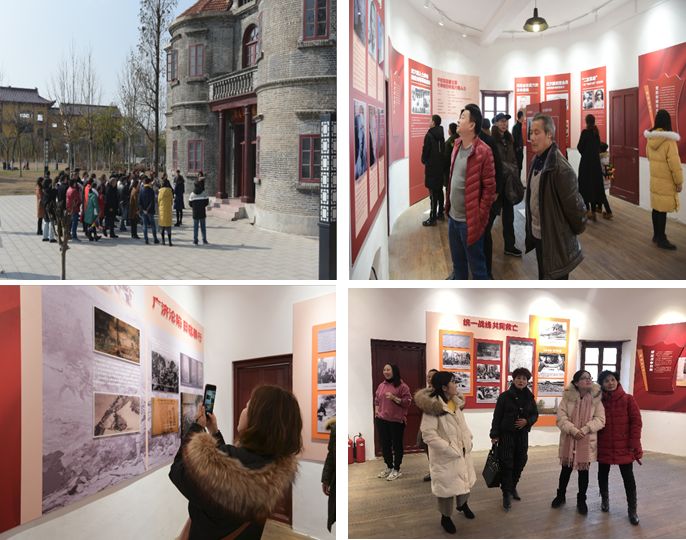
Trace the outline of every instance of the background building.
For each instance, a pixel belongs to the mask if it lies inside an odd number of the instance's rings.
[[[180,170],[190,182],[202,171],[206,174],[208,190],[223,200],[233,198],[244,204],[254,204],[256,224],[263,228],[304,235],[316,235],[319,205],[319,115],[336,109],[336,0],[284,0],[277,2],[254,0],[201,0],[180,15],[170,27],[171,41],[167,49],[167,170]]]

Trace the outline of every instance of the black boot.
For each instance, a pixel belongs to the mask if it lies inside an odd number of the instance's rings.
[[[601,498],[601,511],[604,512],[609,512],[609,494],[606,488],[604,491],[602,488],[600,492]]]
[[[579,514],[586,515],[588,512],[588,508],[586,502],[586,495],[584,494],[578,494],[577,497],[577,510]]]
[[[566,501],[565,490],[562,490],[558,489],[557,491],[557,495],[553,500],[551,504],[552,508],[557,508],[564,504],[565,504]]]
[[[165,237],[165,233],[164,228],[161,232],[162,244],[164,245],[166,244]]]
[[[630,523],[635,526],[639,524],[639,518],[637,514],[637,496],[635,488],[632,490],[627,492],[628,511],[628,515]]]
[[[428,219],[422,222],[423,227],[424,226],[432,226],[436,224],[436,215],[434,211],[432,210]]]
[[[459,512],[463,512],[466,518],[469,519],[474,519],[475,515],[470,508],[469,508],[467,503],[466,502],[461,506],[456,508]]]
[[[510,492],[504,490],[502,494],[503,498],[503,507],[506,512],[510,512],[509,511],[511,507],[511,496]]]
[[[441,525],[445,531],[449,533],[450,534],[455,534],[456,532],[456,528],[453,522],[449,516],[442,516],[441,521]]]
[[[512,498],[515,500],[521,500],[521,498],[518,493],[516,487],[514,487],[511,491]]]

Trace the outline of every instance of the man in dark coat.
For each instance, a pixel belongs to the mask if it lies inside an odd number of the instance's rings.
[[[430,128],[425,136],[423,146],[421,160],[425,167],[425,185],[429,190],[431,207],[429,218],[421,223],[425,226],[430,226],[435,225],[437,219],[444,219],[444,198],[443,187],[445,166],[444,155],[445,141],[443,128],[441,125],[441,117],[433,114]]]
[[[498,459],[501,471],[501,488],[503,495],[503,506],[506,512],[510,510],[512,497],[516,500],[521,500],[516,488],[528,458],[528,434],[532,427],[538,419],[538,410],[532,393],[527,386],[532,375],[527,368],[517,368],[512,373],[513,380],[510,388],[499,396],[495,407],[490,434],[491,442],[498,445]]]
[[[117,213],[119,206],[119,196],[117,186],[117,181],[115,177],[111,177],[106,187],[105,196],[105,224],[111,238],[119,238],[115,233],[114,226]]]
[[[517,114],[517,121],[512,131],[512,134],[514,142],[514,148],[519,172],[519,176],[521,179],[521,173],[523,166],[523,161],[525,141],[523,134],[524,111],[520,110]]]
[[[156,234],[155,213],[155,201],[156,197],[149,177],[145,176],[144,179],[144,183],[140,190],[138,204],[140,212],[143,218],[145,244],[149,244],[148,235],[148,227],[152,228],[152,232],[155,244],[160,244]]]
[[[327,456],[325,461],[321,479],[323,492],[329,497],[328,504],[328,509],[327,528],[330,532],[332,527],[336,520],[336,472],[335,461],[336,447],[335,443],[336,435],[336,420],[333,418],[327,422],[327,428],[330,432]]]
[[[555,133],[555,126],[550,116],[538,113],[533,119],[531,133],[532,148],[536,155],[529,172],[526,193],[526,253],[535,249],[538,266],[538,279],[569,279],[569,273],[584,259],[577,236],[584,231],[586,222],[586,209],[582,198],[578,191],[578,182],[573,169],[553,141]]]

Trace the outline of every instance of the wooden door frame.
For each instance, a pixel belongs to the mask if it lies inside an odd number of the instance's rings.
[[[637,146],[635,149],[624,144],[621,148],[632,148],[632,155],[633,162],[632,167],[635,171],[636,185],[636,189],[635,193],[621,189],[615,184],[611,185],[610,194],[637,206],[640,206],[640,152]],[[612,129],[613,123],[612,113],[611,106],[612,108],[613,97],[630,93],[636,95],[636,127],[639,123],[638,112],[639,91],[638,87],[631,87],[609,91],[609,99],[605,101],[609,106],[609,126],[610,130],[609,139],[609,147],[611,160],[615,162],[615,158],[612,157],[614,144],[614,134]],[[622,121],[622,127],[624,128],[625,124],[623,116]],[[637,145],[641,142],[637,139]]]

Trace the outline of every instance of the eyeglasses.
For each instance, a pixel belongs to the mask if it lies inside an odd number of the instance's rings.
[[[580,380],[592,380],[592,377],[588,376],[583,376],[578,379]]]

